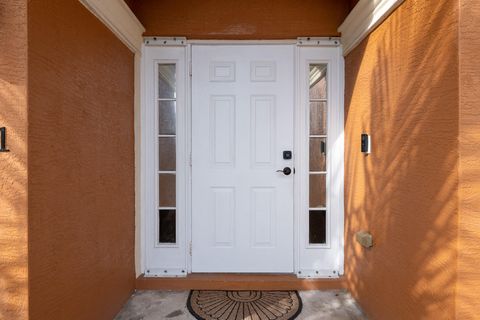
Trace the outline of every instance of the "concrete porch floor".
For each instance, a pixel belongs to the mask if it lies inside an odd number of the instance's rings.
[[[186,320],[196,320],[189,312],[186,306],[189,293],[188,291],[137,291],[129,300],[120,312],[115,318],[115,320],[156,320],[163,319]],[[326,291],[299,291],[303,304],[302,312],[296,319],[313,320],[321,320],[325,319],[334,320],[365,320],[367,319],[349,293],[344,290],[330,290]]]

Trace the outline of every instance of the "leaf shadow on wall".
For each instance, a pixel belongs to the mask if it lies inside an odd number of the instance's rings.
[[[456,28],[456,12],[453,1],[428,2],[418,1],[407,1],[373,33],[346,58],[345,177],[345,272],[349,288],[367,314],[376,319],[450,319],[454,317],[455,305],[458,163],[458,68]],[[355,233],[361,230],[370,231],[374,238],[374,248],[364,249],[355,240]],[[367,156],[360,153],[360,135],[363,131],[372,135],[372,154]]]
[[[8,319],[14,317],[20,317],[27,314],[26,302],[28,293],[27,262],[28,264],[27,239],[27,170],[26,129],[27,125],[26,106],[26,89],[22,80],[0,79],[0,124],[7,128],[7,147],[11,152],[0,153],[0,293],[0,319]],[[10,73],[6,78],[11,78],[16,76]]]

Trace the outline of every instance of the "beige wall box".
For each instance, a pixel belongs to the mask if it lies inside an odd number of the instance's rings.
[[[362,245],[364,247],[369,248],[373,246],[373,238],[371,234],[365,231],[361,231],[356,233],[356,241]]]

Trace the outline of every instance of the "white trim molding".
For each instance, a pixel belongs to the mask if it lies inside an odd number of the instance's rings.
[[[145,31],[146,30],[123,0],[78,0],[101,21],[134,53],[140,53],[141,51],[143,40],[142,36]]]
[[[342,35],[342,43],[344,50],[343,55],[346,56],[351,51],[393,12],[405,0],[360,0],[341,25],[338,30]]]

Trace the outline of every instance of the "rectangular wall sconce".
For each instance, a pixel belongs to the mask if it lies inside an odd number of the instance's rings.
[[[0,152],[9,152],[9,151],[6,146],[6,129],[5,127],[1,127],[0,130]]]
[[[367,134],[361,134],[361,152],[365,154],[370,154],[371,152],[371,137]]]

